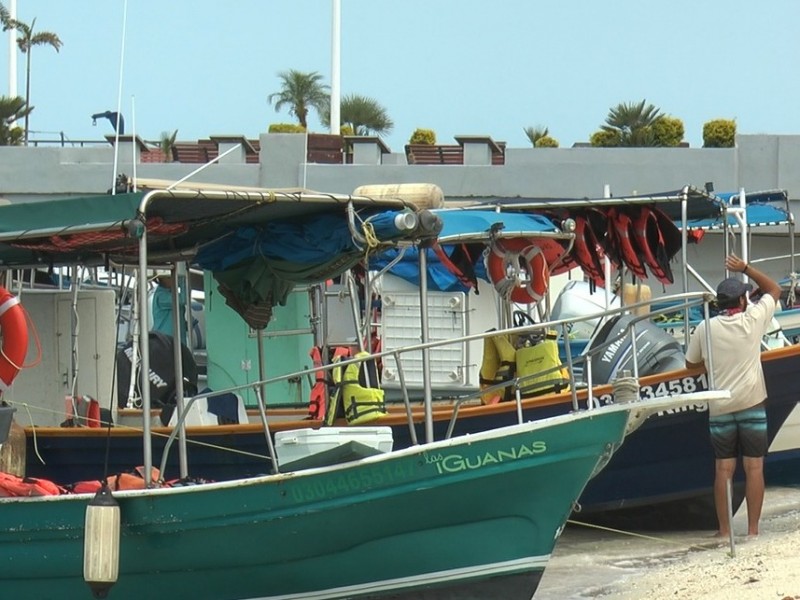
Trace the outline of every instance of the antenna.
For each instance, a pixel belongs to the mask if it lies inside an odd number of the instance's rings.
[[[121,104],[124,58],[128,2],[125,0],[123,11],[122,36],[120,58],[119,81],[118,89],[117,112],[118,117],[117,122],[118,126],[120,123]],[[117,175],[119,155],[119,145],[120,127],[116,127],[114,150],[114,156],[112,180],[112,195],[116,195],[116,186],[115,184]],[[148,471],[150,465],[145,465]]]
[[[137,191],[137,158],[136,152],[131,152],[132,162],[132,171],[133,175],[132,180],[133,192]],[[136,124],[135,101],[135,96],[131,96],[131,100],[132,122],[132,131],[133,143],[136,144]]]

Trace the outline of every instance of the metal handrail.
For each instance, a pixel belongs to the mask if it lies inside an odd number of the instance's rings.
[[[590,319],[607,318],[631,312],[637,308],[652,305],[652,299],[620,307],[607,309],[596,313],[463,336],[452,339],[426,342],[383,351],[276,376],[214,392],[204,392],[186,400],[183,413],[178,415],[178,422],[166,442],[161,462],[163,471],[171,445],[192,404],[198,399],[219,396],[252,388],[259,392],[267,385],[299,377],[314,377],[319,372],[325,372],[370,360],[393,358],[397,367],[413,445],[417,443],[413,416],[402,364],[401,354],[506,335],[522,335],[543,330],[561,329],[565,335],[570,324]],[[587,349],[581,357],[567,356],[570,388],[573,400],[573,409],[578,411],[577,386],[574,371],[575,364],[585,363],[585,383],[581,382],[580,389],[587,389],[587,409],[592,409],[593,402],[592,359],[612,344],[629,335],[635,338],[634,329],[635,324],[659,314],[678,310],[702,303],[707,317],[712,295],[704,292],[687,292],[664,297],[660,300],[678,302],[665,307],[652,310],[649,314],[637,316],[628,323],[622,333],[593,348]],[[485,393],[513,387],[515,391],[518,419],[522,420],[521,390],[526,387],[527,380],[561,370],[562,365],[500,383],[454,399],[453,410],[446,436],[452,435],[460,406],[468,400],[479,397]],[[266,423],[267,409],[262,400],[259,404],[262,424]],[[709,388],[715,388],[711,372],[711,356],[708,358]],[[277,473],[278,465],[270,444],[272,467]],[[709,331],[706,327],[706,345],[710,347]],[[637,365],[637,357],[634,351],[634,365]],[[426,420],[433,418],[426,412]],[[568,335],[565,340],[568,346]]]

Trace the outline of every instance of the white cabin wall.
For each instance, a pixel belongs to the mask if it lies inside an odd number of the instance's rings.
[[[480,333],[497,326],[497,312],[496,297],[488,283],[479,280],[478,293],[429,291],[428,314],[430,323],[429,340],[448,339]],[[381,332],[385,350],[402,345],[421,343],[421,331],[419,290],[417,286],[392,275],[383,275],[380,288],[383,304]],[[458,346],[448,346],[430,349],[431,365],[444,366],[431,371],[443,374],[441,378],[431,383],[434,390],[445,390],[465,393],[479,389],[479,372],[483,354],[483,341],[477,340]],[[421,353],[413,353],[404,359],[404,374],[407,385],[412,389],[422,388]],[[393,359],[385,359],[382,384],[385,389],[399,389],[400,385],[396,366]],[[390,340],[398,340],[395,345]]]
[[[25,365],[4,397],[17,405],[15,419],[22,425],[59,426],[65,419],[65,395],[70,394],[69,381],[72,339],[71,330],[72,292],[61,290],[24,290],[19,298],[29,317],[29,345]],[[85,290],[78,293],[79,336],[78,341],[78,377],[77,394],[95,397],[103,408],[116,407],[115,390],[113,386],[116,348],[115,295],[114,290]],[[41,356],[37,345],[37,340],[41,347]]]

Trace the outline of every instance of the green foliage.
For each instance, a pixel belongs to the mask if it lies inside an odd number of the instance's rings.
[[[656,146],[671,147],[678,147],[683,140],[684,132],[684,125],[681,119],[668,116],[660,116],[652,125],[652,130]]]
[[[306,128],[301,125],[292,123],[276,123],[269,125],[268,133],[306,133]]]
[[[409,140],[409,144],[421,144],[432,145],[436,144],[436,133],[431,129],[417,128],[412,134]]]
[[[703,127],[703,135],[704,147],[709,148],[730,148],[735,146],[736,125],[735,120],[719,119],[715,119],[705,123]]]
[[[606,131],[615,132],[619,134],[619,145],[626,147],[643,147],[657,145],[652,126],[656,120],[662,116],[659,110],[653,104],[647,104],[645,99],[638,103],[621,103],[610,109],[605,124],[601,128]]]
[[[172,162],[173,158],[173,151],[178,131],[177,129],[170,134],[169,132],[165,131],[161,133],[159,145],[164,158],[163,159],[164,162]]]
[[[352,127],[349,124],[345,124],[340,127],[340,135],[345,136],[351,136],[356,135]]]
[[[24,140],[24,129],[17,126],[12,126],[12,124],[28,115],[33,109],[33,107],[28,108],[27,104],[23,98],[19,97],[14,97],[0,96],[0,145],[21,145]]]
[[[7,135],[1,132],[0,133],[0,145],[21,146],[24,141],[24,130],[21,126],[16,126],[9,129]]]
[[[554,138],[548,135],[546,135],[537,139],[534,145],[535,148],[559,148],[559,142]]]
[[[532,146],[536,147],[536,142],[540,139],[548,136],[549,132],[548,127],[538,126],[528,126],[523,129]]]
[[[343,96],[340,107],[340,125],[349,125],[354,135],[364,136],[373,134],[390,133],[394,125],[385,108],[372,98],[355,94]],[[325,126],[330,126],[330,106],[320,117]]]
[[[595,132],[591,135],[590,140],[591,146],[596,147],[619,147],[621,144],[621,134],[617,131],[603,129]]]
[[[18,32],[17,45],[21,53],[26,55],[26,86],[25,101],[30,106],[31,59],[32,48],[35,46],[48,45],[58,52],[63,45],[63,43],[57,34],[49,31],[34,32],[36,22],[35,18],[28,24],[19,20],[8,18],[8,13],[4,16],[0,15],[4,30],[12,29]],[[26,144],[28,139],[29,125],[28,115],[26,113],[25,118],[24,137]]]
[[[308,126],[307,120],[309,109],[314,108],[321,117],[329,107],[330,100],[328,86],[322,83],[322,75],[316,72],[305,73],[295,70],[291,70],[278,73],[281,83],[281,91],[268,95],[268,102],[274,106],[276,112],[284,107],[288,107],[289,113],[297,118],[304,131]]]

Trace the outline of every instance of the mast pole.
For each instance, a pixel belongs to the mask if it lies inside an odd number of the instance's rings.
[[[18,96],[17,83],[17,57],[16,34],[16,29],[9,29],[8,34],[9,66],[9,97],[14,98]],[[16,21],[17,17],[17,0],[9,0],[8,12],[11,19]]]
[[[341,7],[340,0],[332,0],[332,36],[331,59],[331,100],[330,123],[330,133],[334,135],[340,135],[340,54],[341,20]]]

